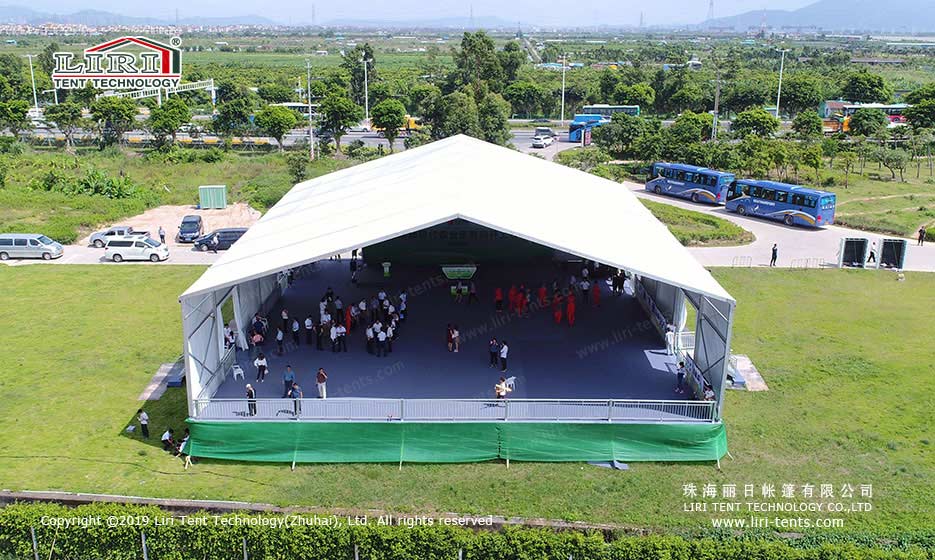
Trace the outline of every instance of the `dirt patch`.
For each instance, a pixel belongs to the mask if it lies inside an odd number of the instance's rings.
[[[260,218],[260,212],[251,208],[247,203],[235,203],[224,209],[197,209],[193,206],[184,205],[180,206],[162,206],[151,209],[137,216],[121,219],[118,224],[110,224],[132,226],[135,230],[148,231],[154,238],[158,238],[158,230],[161,225],[166,233],[166,243],[171,248],[176,246],[191,247],[191,244],[179,244],[174,240],[183,216],[192,214],[201,215],[204,222],[204,231],[208,233],[218,228],[235,227],[250,227]],[[90,234],[80,240],[78,244],[89,245]],[[107,225],[100,228],[105,230]]]

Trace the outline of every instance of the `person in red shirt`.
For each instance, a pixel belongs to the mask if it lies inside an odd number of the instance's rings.
[[[540,308],[545,308],[546,302],[547,290],[545,284],[541,284],[538,290],[537,297],[538,295],[538,304]]]
[[[567,304],[566,313],[569,326],[574,326],[576,314],[576,304],[574,294],[569,294]]]
[[[524,291],[521,291],[518,295],[519,308],[518,311],[520,315],[527,315],[527,308],[529,301],[529,295],[528,290]]]
[[[508,297],[509,301],[508,303],[509,307],[508,309],[510,313],[515,309],[516,305],[517,295],[517,290],[515,284],[510,287],[508,293]]]
[[[600,282],[595,282],[592,287],[592,302],[595,307],[599,307],[600,305],[601,291],[600,286]]]
[[[553,317],[556,325],[561,324],[563,311],[563,299],[561,294],[556,291],[553,297],[552,303],[553,313]]]
[[[352,325],[352,317],[350,309],[350,307],[349,307],[345,309],[345,326],[347,331],[350,332]]]
[[[503,290],[498,286],[495,290],[495,308],[498,313],[502,312],[503,306]]]

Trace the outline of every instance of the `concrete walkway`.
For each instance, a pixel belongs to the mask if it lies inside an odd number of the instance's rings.
[[[136,264],[140,264],[148,266],[174,265],[209,265],[214,263],[222,253],[202,252],[193,250],[190,245],[182,247],[170,248],[170,255],[168,260],[157,263],[152,263],[148,261],[128,261],[120,263],[115,263],[104,258],[105,249],[99,249],[92,246],[82,245],[65,245],[63,257],[49,261],[44,261],[40,259],[11,259],[2,263],[11,266],[23,266],[33,264],[104,264],[122,266],[128,266]]]
[[[693,203],[689,201],[645,191],[644,185],[625,181],[624,186],[630,189],[639,197],[719,217],[728,220],[753,233],[756,239],[753,243],[741,246],[715,247],[691,247],[690,251],[704,266],[768,266],[771,254],[771,246],[778,243],[779,251],[778,267],[802,266],[805,261],[812,266],[837,266],[841,238],[851,237],[864,238],[876,241],[878,250],[882,239],[896,237],[835,226],[816,229],[790,227],[778,222],[744,216],[726,211],[724,207]],[[935,242],[919,247],[914,239],[909,241],[905,270],[935,272]]]

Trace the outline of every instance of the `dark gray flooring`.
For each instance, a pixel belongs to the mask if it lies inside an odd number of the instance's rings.
[[[423,398],[491,398],[501,372],[488,367],[487,343],[491,335],[508,341],[510,349],[507,377],[516,376],[516,387],[511,398],[620,399],[682,399],[674,390],[675,378],[671,357],[665,356],[663,340],[651,326],[637,301],[626,296],[614,297],[603,282],[601,304],[598,309],[578,299],[576,325],[554,325],[551,309],[532,311],[527,319],[494,311],[494,289],[498,284],[506,293],[512,282],[533,285],[533,300],[541,280],[550,285],[554,277],[567,284],[568,274],[546,264],[540,267],[479,267],[475,277],[481,302],[469,305],[455,303],[439,268],[394,268],[392,279],[384,280],[381,272],[372,267],[362,272],[359,286],[350,284],[347,261],[322,261],[315,272],[302,272],[281,301],[301,323],[310,311],[317,318],[319,301],[329,285],[348,304],[376,294],[382,285],[390,295],[406,288],[409,292],[409,313],[390,356],[381,359],[367,353],[363,328],[355,328],[348,336],[348,353],[334,353],[307,346],[303,335],[299,347],[287,343],[285,355],[277,356],[274,341],[263,347],[270,364],[270,373],[263,384],[254,383],[255,372],[249,352],[238,352],[238,361],[246,373],[246,381],[228,378],[215,395],[219,398],[242,398],[245,382],[253,383],[260,398],[281,397],[283,390],[281,374],[287,364],[291,364],[307,397],[315,397],[314,376],[319,366],[329,372],[328,397]],[[462,335],[461,352],[449,353],[446,346],[446,324],[457,324]],[[280,323],[279,308],[270,313],[271,329]]]

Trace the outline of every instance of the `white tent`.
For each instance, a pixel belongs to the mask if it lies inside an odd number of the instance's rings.
[[[698,336],[705,342],[705,357],[697,363],[720,389],[727,353],[734,300],[630,191],[615,182],[476,139],[459,135],[297,184],[181,296],[189,399],[210,398],[229,366],[221,346],[220,307],[225,299],[233,296],[236,325],[245,326],[249,317],[276,296],[280,272],[459,218],[612,267],[626,269],[644,279],[643,285],[670,320],[680,315],[683,291],[699,310]]]

